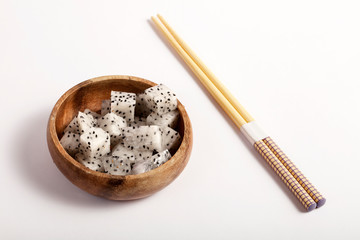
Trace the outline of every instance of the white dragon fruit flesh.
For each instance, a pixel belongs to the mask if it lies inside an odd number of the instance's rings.
[[[83,113],[84,112],[78,112],[77,121],[78,119],[79,129],[81,133],[83,133],[89,129],[89,128],[94,127],[97,125],[96,119],[94,119],[94,117],[92,115]]]
[[[151,163],[150,165],[148,161],[139,161],[141,162],[137,162],[133,165],[131,174],[135,175],[138,174],[144,173],[151,170]]]
[[[130,163],[135,163],[136,159],[136,157],[135,152],[125,147],[121,144],[119,144],[115,146],[112,151],[112,156],[116,156],[120,158],[118,159],[122,159],[125,160],[125,159],[130,161]]]
[[[162,84],[149,88],[144,91],[144,96],[146,100],[146,103],[149,109],[153,112],[160,113],[158,114],[163,114],[171,111],[176,109],[177,107],[177,101],[176,94],[172,92],[169,88]]]
[[[151,150],[149,151],[157,150],[161,149],[162,145],[161,130],[158,126],[153,125],[153,126],[126,127],[122,129],[123,139],[124,146],[130,149],[131,150],[135,149],[140,150]]]
[[[102,158],[102,162],[104,167],[105,172],[112,175],[118,175],[122,176],[129,175],[131,172],[131,164],[130,160],[126,159],[123,159],[118,156],[107,156]]]
[[[121,132],[122,134],[121,128],[126,127],[127,125],[125,120],[121,117],[113,113],[109,113],[104,116],[100,117],[97,122],[99,127],[106,131],[110,136],[111,141],[111,145],[116,145],[121,139]]]
[[[90,110],[91,109],[85,109],[84,112],[86,115],[90,115],[88,114],[92,115],[95,120],[97,120],[100,116],[101,118],[101,115],[95,112]]]
[[[136,94],[132,93],[123,92],[115,91],[111,91],[111,111],[119,116],[124,118],[127,122],[131,122],[134,121],[135,108],[136,102]]]
[[[147,118],[146,117],[151,113],[151,109],[148,106],[146,102],[146,95],[143,93],[136,95],[136,101],[135,114],[138,116]]]
[[[77,116],[75,116],[65,129],[64,132],[70,132],[80,134],[79,125]]]
[[[137,116],[135,116],[134,119],[134,121],[130,122],[128,122],[128,126],[130,127],[134,126],[137,127],[141,126],[145,126],[147,125],[146,120],[146,118]]]
[[[154,155],[150,158],[146,160],[140,161],[134,164],[133,168],[132,169],[132,174],[140,174],[149,171],[158,167],[163,164],[171,158],[171,156],[170,152],[166,149],[166,150],[161,152]]]
[[[73,156],[79,151],[79,147],[80,143],[79,140],[80,136],[79,134],[67,131],[68,132],[65,132],[60,141],[61,144],[66,151],[72,156]]]
[[[111,105],[111,101],[109,100],[103,100],[101,106],[101,114],[102,116],[106,115],[106,114],[111,112],[111,108],[110,110]]]
[[[94,127],[87,129],[87,131],[80,136],[80,153],[81,153],[86,157],[92,159],[100,158],[110,152],[110,138],[109,134],[104,131],[103,129],[99,128],[92,128]]]
[[[176,131],[169,127],[163,127],[162,130],[162,146],[160,151],[167,149],[168,149],[171,151],[172,151],[176,150],[179,146],[181,142],[181,138],[180,134]]]
[[[112,155],[115,156],[123,157],[123,156],[131,161],[131,163],[135,163],[135,162],[144,160],[148,159],[153,155],[153,151],[145,150],[137,150],[129,148],[124,146],[122,142],[114,147],[112,151]]]
[[[178,110],[174,110],[167,113],[161,115],[155,112],[148,115],[148,116],[146,119],[146,124],[149,125],[157,125],[161,127],[168,127],[175,128],[178,122],[179,116],[179,112]]]
[[[94,159],[96,158],[90,159],[88,158],[83,155],[84,154],[79,153],[77,154],[76,154],[75,158],[77,161],[93,171],[104,172],[104,167],[102,161],[99,159]]]
[[[151,158],[154,152],[155,151],[150,151],[146,150],[148,151],[135,151],[135,157],[136,161],[143,161],[148,159]]]
[[[152,169],[158,167],[163,164],[171,158],[171,154],[170,153],[167,149],[163,151],[152,156],[152,158],[150,160],[152,165]]]

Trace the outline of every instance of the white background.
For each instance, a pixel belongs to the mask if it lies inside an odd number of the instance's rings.
[[[0,178],[0,239],[266,239],[353,239],[360,237],[359,222],[359,145],[360,29],[359,1],[164,1],[1,1],[0,5],[0,101],[2,105],[0,144],[1,173]],[[116,74],[138,76],[167,85],[175,91],[186,108],[193,124],[194,144],[191,158],[183,173],[163,191],[143,200],[124,202],[110,201],[89,195],[71,184],[56,168],[48,152],[45,136],[47,119],[54,104],[65,91],[81,81],[98,76]],[[157,13],[161,13],[274,139],[328,200],[324,207],[306,214],[296,199],[240,134],[222,111],[199,84],[195,77],[163,40],[150,23],[148,18]]]

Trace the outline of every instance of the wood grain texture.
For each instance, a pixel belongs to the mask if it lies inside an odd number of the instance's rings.
[[[193,141],[193,136],[191,122],[183,105],[178,100],[178,107],[180,114],[180,120],[177,129],[183,139],[181,144],[178,149],[166,163],[155,169],[145,173],[136,175],[120,176],[115,176],[90,170],[71,157],[62,147],[59,140],[62,137],[63,131],[68,124],[77,113],[87,108],[93,111],[99,111],[101,108],[101,101],[105,99],[109,99],[111,90],[139,93],[156,84],[145,79],[129,76],[114,75],[116,76],[105,76],[91,79],[83,82],[75,86],[69,90],[58,100],[53,109],[49,118],[47,129],[47,142],[50,153],[54,162],[60,171],[75,185],[91,194],[113,200],[129,200],[143,198],[151,195],[164,188],[172,182],[183,170],[188,162],[191,153]]]

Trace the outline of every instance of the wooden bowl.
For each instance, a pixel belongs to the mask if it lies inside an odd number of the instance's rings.
[[[183,170],[189,159],[192,148],[193,137],[191,123],[184,106],[178,101],[178,109],[180,113],[180,119],[177,130],[182,135],[182,142],[175,154],[166,163],[155,169],[148,172],[136,175],[120,176],[115,176],[90,170],[71,157],[62,147],[59,140],[62,136],[64,129],[78,112],[88,108],[94,111],[99,111],[101,108],[101,101],[105,99],[110,99],[110,94],[111,90],[139,93],[157,84],[150,81],[135,77],[114,75],[116,76],[105,76],[91,79],[83,82],[73,87],[64,94],[56,103],[52,111],[48,122],[47,131],[47,142],[50,153],[54,162],[60,171],[75,185],[91,194],[113,200],[129,200],[143,198],[151,195],[169,185]]]

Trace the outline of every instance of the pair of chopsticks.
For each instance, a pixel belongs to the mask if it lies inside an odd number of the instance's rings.
[[[186,63],[213,97],[244,135],[277,174],[293,193],[305,208],[309,211],[324,205],[326,200],[297,168],[275,143],[257,124],[252,117],[230,92],[204,64],[189,47],[176,33],[169,25],[162,16],[158,14],[157,17],[151,17],[154,23],[164,35],[172,46]]]

